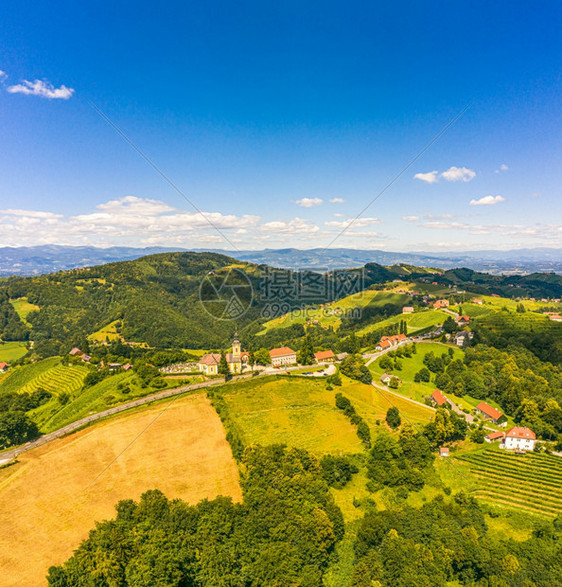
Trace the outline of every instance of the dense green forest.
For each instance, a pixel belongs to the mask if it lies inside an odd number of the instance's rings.
[[[304,451],[276,446],[264,447],[249,447],[244,453],[242,460],[245,471],[242,481],[244,500],[242,504],[233,504],[229,498],[219,498],[191,506],[179,500],[170,501],[157,490],[145,493],[137,504],[130,500],[118,503],[116,519],[99,524],[70,560],[62,566],[49,569],[49,585],[59,587],[79,586],[106,587],[119,585],[168,586],[206,585],[215,587],[241,585],[320,585],[336,543],[343,537],[344,527],[343,518],[328,489],[319,461]]]
[[[230,586],[259,585],[316,587],[322,585],[326,569],[337,560],[335,545],[343,538],[345,529],[342,515],[329,493],[327,480],[344,485],[358,469],[347,461],[330,457],[320,462],[306,451],[275,446],[265,447],[254,446],[246,449],[242,457],[244,502],[234,505],[229,498],[219,498],[191,506],[179,500],[170,501],[157,490],[146,492],[138,503],[128,500],[118,503],[116,519],[100,522],[65,565],[50,568],[48,580],[51,587],[132,585],[143,586]],[[373,504],[365,514],[356,533],[351,583],[354,587],[389,586],[435,586],[449,584],[512,586],[550,586],[562,583],[562,521],[542,522],[527,541],[499,540],[489,534],[482,507],[472,498],[460,492],[450,496],[441,494],[417,509],[405,506],[378,511]],[[371,453],[370,475],[377,478],[382,473],[395,484],[417,488],[424,476],[419,471],[432,464],[429,446],[413,444],[410,431],[401,437],[400,446],[385,435],[376,440]]]

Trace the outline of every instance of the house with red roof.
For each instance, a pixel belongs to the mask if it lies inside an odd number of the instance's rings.
[[[449,306],[449,301],[446,299],[442,299],[435,301],[433,304],[433,308],[436,309],[444,308]]]
[[[432,402],[438,406],[442,406],[448,403],[448,401],[446,397],[440,390],[436,389],[432,394],[430,400],[431,398]]]
[[[0,372],[5,372],[7,371],[9,367],[8,363],[4,362],[0,362]]]
[[[480,402],[475,409],[476,413],[480,414],[485,418],[491,421],[496,424],[501,425],[505,425],[506,421],[505,417],[500,411],[484,402]]]
[[[72,356],[82,355],[83,354],[81,350],[77,347],[75,347],[68,353]]]
[[[296,353],[295,351],[288,347],[281,347],[270,350],[269,352],[272,364],[275,367],[285,365],[292,365],[297,362]]]
[[[332,350],[327,350],[323,351],[319,351],[315,353],[314,354],[317,363],[324,362],[332,362],[335,360],[335,356]]]
[[[486,442],[491,443],[497,440],[502,440],[504,437],[504,432],[502,431],[494,431],[486,436],[485,439]]]
[[[536,439],[536,435],[530,428],[524,427],[514,427],[506,431],[505,437],[500,446],[500,448],[504,448],[508,450],[513,450],[522,452],[534,450]]]

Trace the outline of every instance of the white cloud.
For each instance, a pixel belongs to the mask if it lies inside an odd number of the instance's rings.
[[[530,197],[537,198],[541,197],[541,193],[537,192],[533,192],[535,193],[530,194]]]
[[[401,219],[404,221],[411,222],[415,222],[419,220],[419,217],[417,216],[403,216]]]
[[[74,89],[62,85],[57,89],[53,85],[46,81],[38,80],[31,82],[25,79],[22,83],[8,87],[7,90],[10,93],[19,93],[27,95],[33,95],[43,97],[49,99],[68,99],[74,94]]]
[[[309,208],[316,206],[317,206],[323,203],[323,200],[320,198],[302,198],[302,199],[295,201],[296,204],[302,207]]]
[[[470,205],[476,206],[477,205],[494,205],[501,202],[505,202],[505,198],[500,195],[494,196],[489,195],[483,197],[478,200],[474,199],[470,201]]]
[[[311,223],[308,220],[296,217],[289,221],[273,221],[267,222],[260,226],[260,231],[273,232],[284,234],[289,233],[305,233],[316,232],[319,230],[318,226]]]
[[[345,199],[337,197],[329,199],[330,203],[343,204],[345,201]]]
[[[437,170],[425,173],[418,173],[414,175],[414,178],[422,181],[426,183],[431,184],[436,183],[438,180],[437,176],[438,172]]]
[[[509,170],[509,168],[506,164],[502,164],[499,168],[494,171],[497,175],[498,174],[502,172],[506,172],[505,171]]]
[[[345,214],[341,213],[334,213],[333,216],[339,218],[341,218],[345,216]]]
[[[0,70],[0,81],[1,81],[7,78],[7,74],[4,71]]]
[[[452,166],[445,172],[441,173],[441,177],[447,181],[452,182],[462,181],[463,182],[469,182],[475,177],[476,173],[472,170],[465,167],[458,167]]]
[[[366,218],[350,219],[339,221],[328,221],[324,223],[324,225],[330,227],[345,228],[349,226],[353,226],[353,228],[363,228],[369,226],[373,224],[377,224],[382,222],[379,218],[374,218],[364,217]]]
[[[49,212],[39,211],[31,211],[19,209],[0,209],[0,215],[16,216],[20,217],[37,218],[49,219],[58,218],[62,218],[62,215]]]

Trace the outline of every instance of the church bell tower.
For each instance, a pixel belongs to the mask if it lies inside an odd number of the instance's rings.
[[[241,345],[239,339],[238,341],[238,336],[237,331],[234,335],[234,338],[232,344],[232,351],[233,359],[240,359],[241,355]]]

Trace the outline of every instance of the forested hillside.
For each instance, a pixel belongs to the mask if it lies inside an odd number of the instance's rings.
[[[234,330],[251,326],[246,332],[248,336],[255,334],[267,319],[293,309],[333,301],[365,288],[378,288],[384,283],[405,279],[421,286],[453,291],[455,287],[462,287],[474,292],[498,292],[510,297],[519,295],[560,296],[562,289],[562,277],[549,274],[507,278],[482,274],[466,269],[447,271],[418,268],[406,265],[387,267],[371,263],[362,268],[323,275],[308,272],[298,273],[249,264],[216,253],[163,253],[134,260],[28,278],[12,277],[0,281],[0,337],[7,341],[33,341],[36,353],[43,357],[66,353],[72,346],[82,344],[86,337],[112,324],[119,327],[118,335],[125,341],[142,342],[154,347],[219,348],[228,342]],[[212,287],[220,288],[226,278],[239,280],[246,288],[239,289],[244,310],[231,320],[220,320],[208,313],[200,302],[200,287],[204,284],[203,292],[213,296]],[[348,333],[360,327],[400,312],[406,296],[394,296],[397,303],[381,308],[376,304],[367,307],[358,322],[342,316],[343,326]],[[18,300],[25,300],[26,312],[17,314],[14,304]],[[284,335],[273,335],[272,340],[281,340]]]

